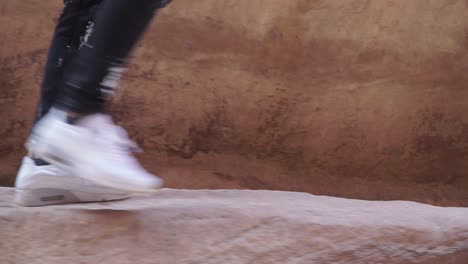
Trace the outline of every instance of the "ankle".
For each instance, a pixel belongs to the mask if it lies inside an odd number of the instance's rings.
[[[73,124],[75,124],[86,115],[80,113],[68,111],[63,109],[54,107],[49,112],[56,116],[60,119],[69,124],[75,125]]]

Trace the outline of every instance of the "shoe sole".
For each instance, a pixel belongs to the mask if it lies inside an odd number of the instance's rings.
[[[105,202],[123,200],[129,198],[129,194],[113,194],[91,193],[77,191],[73,191],[58,189],[45,188],[43,189],[34,189],[30,190],[24,189],[17,189],[15,195],[15,203],[25,206],[31,207],[63,204],[78,203],[101,202]]]

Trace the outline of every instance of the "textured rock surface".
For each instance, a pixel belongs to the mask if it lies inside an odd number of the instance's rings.
[[[0,262],[5,264],[38,263],[201,263],[280,263],[301,264],[324,263],[347,264],[378,263],[466,264],[468,259],[468,208],[443,208],[408,202],[374,202],[318,196],[301,193],[262,191],[234,191],[230,190],[204,191],[163,190],[151,197],[135,198],[122,202],[27,208],[18,207],[11,203],[14,190],[3,188],[0,192]]]
[[[161,15],[136,51],[113,110],[119,119],[148,153],[141,159],[149,169],[164,176],[169,187],[192,188],[249,188],[294,190],[328,195],[372,199],[405,199],[444,205],[468,205],[468,150],[468,121],[467,56],[468,8],[465,0],[450,0],[372,1],[368,0],[255,0],[177,0]],[[0,2],[0,139],[0,184],[11,184],[22,153],[22,144],[28,132],[49,38],[62,1],[23,0]]]

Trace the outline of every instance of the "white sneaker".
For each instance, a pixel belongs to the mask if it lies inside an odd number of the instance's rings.
[[[16,191],[15,196],[15,202],[25,206],[41,206],[59,204],[85,202],[99,202],[127,199],[131,194],[121,192],[117,190],[97,185],[80,177],[74,175],[53,165],[37,166],[32,159],[28,157],[24,157],[15,182]]]
[[[79,175],[102,186],[132,192],[151,192],[162,186],[162,180],[144,170],[130,152],[138,147],[128,137],[124,129],[115,125],[109,116],[101,114],[95,114],[84,117],[73,126],[64,121],[63,112],[53,109],[35,127],[32,134],[27,143],[27,148],[38,157],[57,166],[68,169],[75,175]]]

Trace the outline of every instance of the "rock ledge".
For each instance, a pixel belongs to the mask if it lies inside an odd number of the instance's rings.
[[[150,197],[137,197],[121,202],[83,204],[30,208],[20,207],[12,203],[14,189],[0,188],[0,263],[172,263],[286,263],[295,264],[328,263],[358,264],[365,263],[441,263],[468,264],[468,208],[444,208],[403,201],[381,202],[353,200],[298,193],[271,191],[209,190],[190,191],[165,189]]]

